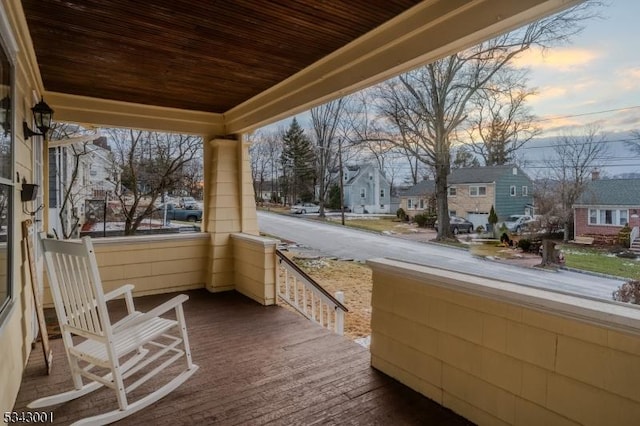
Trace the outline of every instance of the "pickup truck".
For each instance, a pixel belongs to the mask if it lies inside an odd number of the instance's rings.
[[[192,222],[201,221],[203,212],[199,209],[183,209],[172,203],[167,203],[167,208],[166,210],[167,214],[166,218],[169,220],[187,221]],[[164,214],[164,205],[162,205],[158,208],[158,212],[162,218]]]

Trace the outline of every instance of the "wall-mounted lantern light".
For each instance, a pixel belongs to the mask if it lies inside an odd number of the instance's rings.
[[[52,116],[54,112],[44,101],[42,97],[40,102],[39,102],[32,108],[33,116],[36,126],[40,131],[40,133],[35,132],[30,129],[25,120],[23,123],[24,138],[27,139],[33,136],[45,136],[48,131],[51,127]]]

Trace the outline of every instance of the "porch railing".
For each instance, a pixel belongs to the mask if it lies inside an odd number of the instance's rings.
[[[638,226],[634,227],[633,228],[630,235],[630,246],[633,245],[634,241],[639,238],[640,231]]]
[[[344,331],[344,314],[349,311],[344,305],[344,293],[338,292],[332,295],[279,250],[276,250],[279,268],[276,275],[277,277],[276,290],[278,297],[308,319],[341,335]]]

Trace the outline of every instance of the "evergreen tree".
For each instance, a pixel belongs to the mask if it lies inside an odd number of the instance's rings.
[[[294,118],[289,128],[283,137],[284,144],[281,158],[284,175],[287,183],[286,187],[288,190],[289,202],[293,204],[299,201],[309,201],[313,199],[315,175],[315,156],[311,140],[307,137],[295,118]]]

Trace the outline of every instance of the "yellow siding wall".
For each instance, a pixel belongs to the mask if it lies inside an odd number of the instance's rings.
[[[181,291],[204,287],[209,238],[208,234],[185,234],[181,235],[122,237],[92,239],[105,293],[127,283],[135,285],[134,296],[139,296]],[[47,285],[45,289],[45,306],[52,306],[51,294]]]
[[[14,202],[13,206],[14,222],[13,232],[14,242],[7,250],[13,254],[12,262],[14,274],[12,280],[12,304],[3,315],[0,324],[0,412],[11,411],[20,385],[22,374],[30,353],[33,339],[33,304],[30,275],[21,240],[21,222],[30,217],[22,212],[23,205],[20,201],[21,184],[14,187]],[[15,171],[29,183],[33,183],[32,140],[24,140],[22,130],[22,121],[31,121],[31,107],[35,104],[34,91],[40,92],[31,67],[35,60],[28,47],[28,35],[21,25],[21,3],[17,0],[10,0],[1,2],[0,8],[3,30],[10,33],[17,46],[15,74],[16,94],[14,101],[14,115]],[[30,203],[25,206],[31,210],[37,207]],[[10,40],[4,40],[7,45]]]
[[[372,365],[446,407],[479,424],[552,425],[637,425],[640,417],[640,311],[634,307],[591,301],[440,270],[384,260],[370,262],[373,272]]]
[[[276,260],[275,255],[277,240],[269,239],[246,234],[232,234],[235,269],[235,280],[236,290],[246,296],[264,305],[271,305],[275,303]]]
[[[233,140],[212,140],[205,144],[205,180],[206,200],[205,205],[206,211],[204,228],[206,232],[210,233],[210,244],[209,257],[207,265],[206,283],[207,289],[213,292],[232,290],[234,286],[234,261],[230,235],[241,231],[241,225],[239,185],[238,171],[240,163],[238,159],[238,146],[240,142]]]

